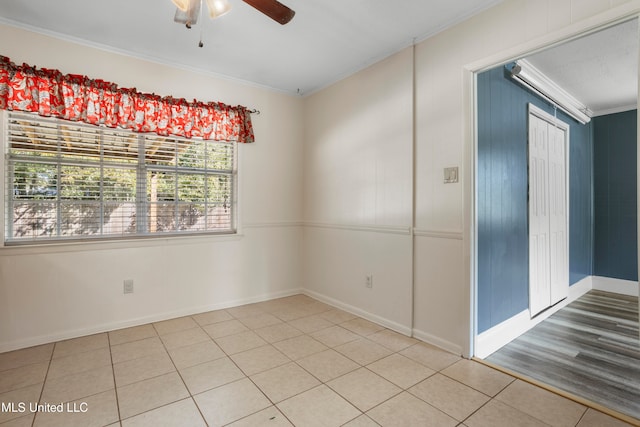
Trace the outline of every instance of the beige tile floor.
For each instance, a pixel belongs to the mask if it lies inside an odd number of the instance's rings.
[[[599,427],[628,425],[618,420],[475,362],[463,359],[302,295],[289,297],[150,324],[0,354],[0,400],[4,405],[0,418],[0,427],[35,426],[129,427],[150,426],[361,426],[464,426],[468,427],[559,426]],[[70,402],[68,407],[80,412],[30,412],[29,402],[57,404]],[[15,403],[16,412],[8,411],[7,403]],[[19,411],[19,402],[27,404],[25,413]]]

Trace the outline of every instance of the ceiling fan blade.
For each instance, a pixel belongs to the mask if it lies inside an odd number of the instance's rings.
[[[283,25],[289,22],[295,16],[295,11],[284,5],[276,0],[243,0],[243,1],[261,12],[277,22]]]

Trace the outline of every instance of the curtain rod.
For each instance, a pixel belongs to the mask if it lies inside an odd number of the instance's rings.
[[[251,114],[261,115],[260,110],[258,110],[254,108],[254,109],[249,110],[247,111]]]

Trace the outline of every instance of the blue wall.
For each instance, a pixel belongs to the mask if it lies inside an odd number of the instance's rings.
[[[594,139],[594,224],[595,237],[594,260],[594,275],[637,281],[638,277],[637,252],[637,189],[636,174],[637,162],[636,158],[637,120],[637,110],[597,117],[593,119]]]
[[[506,76],[502,66],[478,75],[478,202],[478,333],[482,332],[504,321],[528,308],[528,267],[527,136],[528,102],[553,115],[555,110],[547,103]],[[592,199],[593,157],[591,125],[581,125],[558,110],[557,117],[570,125],[570,234],[569,239],[570,261],[570,284],[575,283],[593,272],[593,228]]]

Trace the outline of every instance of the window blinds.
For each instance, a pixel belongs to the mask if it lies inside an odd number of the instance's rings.
[[[8,112],[7,127],[5,239],[8,243],[91,238],[110,238],[180,233],[235,232],[235,208],[236,148],[235,143],[161,136],[95,126],[25,113]]]

